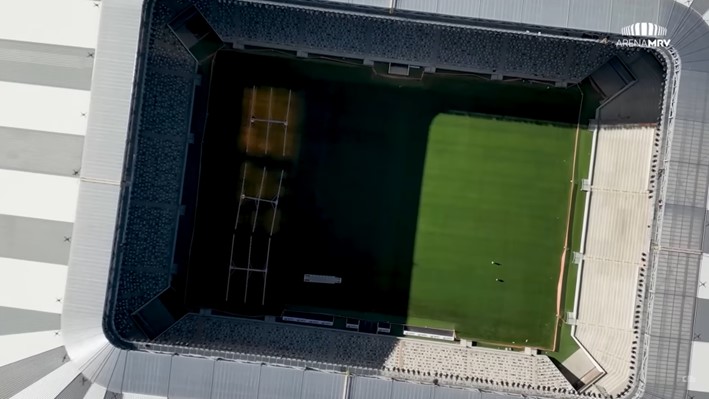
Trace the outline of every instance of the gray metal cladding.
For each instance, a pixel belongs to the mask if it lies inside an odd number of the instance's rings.
[[[671,161],[668,173],[667,191],[666,198],[667,203],[679,206],[683,206],[694,207],[704,209],[707,198],[707,193],[706,189],[709,184],[709,164],[689,163],[683,159],[676,161]]]
[[[610,15],[611,13],[610,30],[613,32],[621,32],[623,27],[637,23],[642,23],[647,22],[659,25],[662,28],[667,28],[658,23],[658,3],[663,0],[612,0]]]
[[[0,335],[18,334],[41,331],[58,331],[60,328],[60,314],[39,311],[5,307],[0,306]]]
[[[172,362],[173,356],[134,351],[128,351],[126,356],[124,378],[122,389],[123,392],[135,392],[158,396],[168,396],[168,385],[170,382]]]
[[[0,39],[0,75],[3,81],[81,90],[90,90],[93,65],[93,58],[87,55],[93,53],[93,49],[7,40]]]
[[[568,27],[571,0],[526,0],[524,4],[523,17],[523,22],[528,24],[545,26],[560,27]]]
[[[216,361],[214,368],[214,383],[212,387],[211,394],[213,399],[248,399],[257,398],[261,376],[261,370],[262,366],[258,364],[252,364],[224,361]]]
[[[689,398],[698,399],[709,399],[709,392],[702,392],[690,391],[687,394],[688,399]]]
[[[107,383],[102,383],[109,391],[120,392],[124,392],[123,387],[126,374],[126,361],[128,352],[124,350],[118,350],[114,353],[116,354],[108,360],[112,360],[106,369],[107,379]],[[137,369],[132,371],[135,373],[140,373],[144,370]],[[165,384],[164,388],[168,388]],[[159,384],[162,381],[158,380]]]
[[[696,307],[694,317],[694,323],[693,334],[692,339],[696,341],[705,342],[709,342],[709,299],[696,299]]]
[[[435,386],[428,384],[428,385],[405,382],[398,381],[394,381],[392,387],[391,399],[431,399]]]
[[[679,96],[676,115],[679,120],[698,122],[709,123],[709,72],[699,71],[689,71],[683,70],[681,77],[679,91]],[[689,132],[682,131],[681,126],[676,126],[674,137],[684,138]],[[692,132],[698,136],[704,132]]]
[[[568,21],[568,27],[578,29],[605,32],[610,31],[611,27],[612,0],[571,0]]]
[[[458,389],[449,388],[445,387],[436,387],[433,391],[433,399],[481,399],[481,393],[477,391]]]
[[[421,0],[397,0],[397,9],[405,10],[410,11],[432,13],[439,13],[441,6],[441,1]]]
[[[524,0],[481,0],[480,10],[478,17],[480,18],[510,22],[521,22],[523,10]]]
[[[694,297],[697,289],[697,277],[699,270],[699,263],[701,260],[701,255],[676,252],[663,251],[658,254],[658,261],[665,266],[657,270],[654,292],[672,295],[680,295]]]
[[[168,397],[172,398],[189,399],[202,396],[211,397],[213,380],[213,375],[215,364],[213,360],[181,356],[173,356],[171,360]]]
[[[120,387],[122,382],[122,378],[125,370],[125,351],[116,348],[107,341],[105,344],[88,363],[84,374],[98,384],[104,387],[108,388],[112,386],[118,388],[113,390],[120,392]]]
[[[70,251],[70,243],[64,241],[63,237],[71,237],[73,227],[72,223],[7,215],[0,215],[0,237],[4,237],[0,242],[0,257],[12,258],[63,265],[68,264]]]
[[[65,348],[62,346],[18,361],[4,366],[0,367],[0,399],[8,399],[36,382],[65,363],[69,361]]]
[[[334,399],[342,397],[345,387],[345,383],[346,377],[341,374],[328,373],[316,371],[306,371],[304,375],[301,395],[301,399]]]
[[[705,122],[697,121],[686,119],[677,119],[675,122],[675,130],[680,130],[684,133],[680,136],[675,136],[672,141],[672,152],[683,158],[677,160],[678,163],[684,162],[696,165],[700,165],[709,164],[706,160],[709,159],[709,146],[704,144],[709,142],[703,133],[709,131],[709,123]]]
[[[693,0],[690,5],[690,7],[694,9],[699,15],[705,15],[708,11],[709,13],[709,0]]]
[[[483,0],[472,0],[468,1],[462,0],[439,0],[437,12],[446,15],[454,15],[463,17],[476,18],[480,17],[480,12]]]
[[[303,377],[305,370],[281,367],[262,366],[260,383],[258,393],[258,398],[281,399],[291,399],[299,397],[302,389]]]
[[[81,165],[81,157],[83,149],[84,137],[70,134],[60,134],[40,131],[5,127],[0,126],[0,169],[14,170],[63,176],[75,176],[75,172],[79,172]]]
[[[72,381],[55,399],[76,399],[83,398],[91,387],[92,382],[82,374],[78,374]]]
[[[387,8],[391,5],[391,0],[347,0],[344,2],[365,6],[374,7]]]
[[[387,399],[391,397],[393,381],[384,379],[364,377],[358,377],[353,379],[351,386],[350,399],[359,399],[382,398]]]
[[[654,337],[662,337],[688,341],[692,339],[693,315],[695,304],[697,298],[693,296],[688,296],[660,293],[655,293],[655,300],[652,318],[652,325],[649,333]]]
[[[665,209],[661,242],[662,246],[681,250],[700,251],[702,246],[702,234],[704,227],[705,208],[700,208],[669,204],[664,204]]]
[[[686,399],[687,381],[687,377],[689,374],[689,355],[691,348],[691,341],[664,337],[654,337],[650,342],[649,350],[651,354],[646,365],[647,370],[646,383],[643,397],[648,399],[659,398],[679,398]]]

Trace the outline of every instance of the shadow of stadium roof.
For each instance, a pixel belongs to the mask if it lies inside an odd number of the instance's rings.
[[[108,392],[126,392],[175,397],[225,397],[227,392],[242,392],[250,398],[259,375],[261,396],[292,398],[291,392],[299,392],[302,397],[340,397],[345,375],[256,364],[230,362],[119,349],[104,335],[103,311],[113,249],[123,170],[125,145],[132,109],[133,87],[143,12],[152,8],[151,0],[103,0],[100,31],[92,87],[91,112],[83,157],[78,212],[74,229],[62,323],[64,347],[17,363],[0,374],[0,397],[11,396],[30,385],[34,386],[34,397],[56,397],[55,391],[61,384],[64,397],[70,397],[88,382],[106,387]],[[709,1],[695,1],[691,8],[671,0],[489,0],[463,1],[399,0],[398,6],[413,12],[432,12],[460,17],[600,32],[618,33],[622,27],[638,21],[653,22],[668,28],[668,34],[681,58],[681,79],[675,95],[677,102],[673,115],[674,132],[668,171],[668,192],[657,266],[659,275],[672,276],[658,283],[654,293],[654,310],[648,332],[649,340],[644,376],[633,395],[648,398],[682,398],[686,396],[696,284],[684,284],[685,291],[677,293],[671,279],[688,278],[695,283],[701,257],[707,183],[697,177],[708,175],[709,136],[709,39],[709,29],[701,15],[709,9]],[[373,397],[391,397],[494,398],[497,394],[439,388],[354,376],[353,383]],[[388,8],[389,0],[360,0],[363,5]],[[65,353],[71,360],[66,363],[47,361]],[[303,2],[320,8],[329,5],[324,2]],[[56,374],[59,367],[70,371]]]

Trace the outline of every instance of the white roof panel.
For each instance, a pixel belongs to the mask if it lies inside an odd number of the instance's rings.
[[[22,1],[14,1],[11,6],[5,5],[4,11],[0,13],[0,38],[12,40],[80,47],[95,48],[98,30],[100,8],[94,6],[94,1],[84,0],[24,0]]]
[[[105,337],[102,326],[103,307],[110,265],[120,189],[125,142],[133,84],[133,77],[142,12],[143,0],[103,0],[101,4],[102,23],[99,39],[106,43],[97,50],[91,95],[91,112],[88,124],[92,127],[86,139],[82,161],[82,178],[77,208],[81,210],[77,215],[73,231],[66,292],[62,317],[62,333],[66,349],[73,362],[86,367],[99,357],[101,368],[94,367],[88,376],[115,393],[122,390],[126,359],[125,352],[114,348]],[[105,184],[85,179],[108,180],[117,184]]]
[[[54,331],[43,331],[30,333],[5,335],[0,336],[0,367],[47,351],[58,347],[62,345],[62,340],[60,336],[56,335]],[[0,270],[0,275],[5,276],[4,272]]]
[[[690,367],[690,375],[687,379],[688,383],[688,389],[694,391],[705,392],[709,392],[709,378],[707,378],[707,372],[709,369],[709,342],[699,342],[695,341],[692,344]]]
[[[51,264],[8,258],[0,258],[0,283],[0,306],[54,313],[62,313],[62,303],[56,300],[63,298],[67,274],[67,266]]]
[[[90,91],[34,85],[21,83],[0,82],[0,126],[79,135],[86,135],[87,118],[81,114],[89,111]]]
[[[102,12],[111,17],[102,19],[91,90],[91,112],[88,119],[88,129],[90,133],[86,138],[82,163],[82,176],[96,179],[119,182],[122,178],[124,153],[130,116],[136,56],[142,11],[142,1],[101,2]],[[120,45],[116,45],[116,38],[120,38]]]
[[[0,170],[0,187],[2,187],[2,194],[0,198],[0,214],[66,222],[73,222],[76,214],[79,182],[76,178],[56,176],[15,171]]]
[[[62,320],[62,328],[66,341],[67,351],[72,358],[79,358],[92,355],[94,351],[106,344],[102,327],[103,301],[100,306],[96,301],[102,301],[105,294],[112,250],[120,186],[81,181],[78,202],[79,211],[73,230],[69,268]]]

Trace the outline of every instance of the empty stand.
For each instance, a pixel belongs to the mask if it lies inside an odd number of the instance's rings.
[[[467,385],[472,384],[493,387],[504,386],[522,392],[543,387],[549,390],[573,392],[573,388],[548,357],[514,351],[504,351],[474,347],[463,347],[457,344],[437,343],[415,339],[401,339],[387,336],[349,332],[278,323],[271,323],[229,318],[188,315],[158,338],[151,348],[160,350],[161,344],[200,348],[211,348],[204,353],[229,358],[250,358],[254,360],[269,358],[271,362],[286,364],[297,364],[307,367],[322,368],[329,365],[368,370],[372,373],[393,377],[431,382],[435,377],[449,385]]]
[[[329,11],[315,12],[278,5],[249,3],[235,0],[225,0],[218,2],[202,2],[199,8],[225,42],[265,47],[269,47],[385,62],[403,62],[407,64],[535,79],[569,82],[579,82],[609,60],[616,52],[636,52],[633,48],[619,49],[612,44],[595,41],[573,42],[560,37],[543,36],[535,32],[504,32],[430,23],[388,19]],[[348,35],[342,35],[343,29],[347,29]],[[230,21],[241,21],[237,25]]]
[[[118,275],[117,294],[113,310],[115,327],[122,335],[140,340],[144,338],[135,327],[130,315],[166,289],[169,284],[178,218],[184,170],[189,139],[193,92],[195,85],[196,62],[166,24],[174,14],[173,10],[161,2],[155,8],[151,27],[152,45],[145,61],[145,67],[140,77],[143,83],[140,104],[151,111],[137,114],[138,122],[130,140],[136,154],[125,177],[131,183],[130,196],[126,205],[131,209],[126,213],[117,261],[120,266]]]
[[[596,135],[596,146],[590,195],[585,247],[582,265],[580,291],[577,295],[575,336],[592,357],[602,368],[605,374],[594,386],[598,393],[618,394],[625,388],[635,368],[631,350],[638,336],[634,330],[639,276],[645,254],[649,252],[650,220],[652,213],[652,201],[649,194],[650,169],[655,127],[620,126],[610,127],[601,126]]]

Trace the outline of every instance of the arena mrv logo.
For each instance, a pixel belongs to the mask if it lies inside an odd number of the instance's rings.
[[[621,31],[622,35],[626,36],[641,37],[639,38],[635,38],[619,39],[615,44],[619,46],[632,46],[655,47],[668,47],[670,44],[670,39],[662,39],[667,33],[667,28],[650,22],[639,22],[623,27]]]

